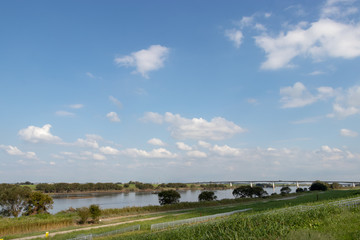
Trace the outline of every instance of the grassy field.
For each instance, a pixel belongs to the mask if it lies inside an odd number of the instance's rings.
[[[239,214],[236,217],[226,218],[229,225],[238,224],[244,220],[236,220],[245,216],[250,225],[254,214],[261,212],[309,203],[312,204],[327,200],[360,196],[360,190],[336,190],[324,192],[311,192],[300,194],[291,194],[282,199],[278,198],[225,200],[209,203],[182,203],[175,205],[160,207],[159,206],[122,209],[104,210],[102,218],[107,217],[109,221],[104,221],[98,225],[103,225],[111,223],[122,223],[132,220],[145,220],[141,222],[128,223],[120,226],[115,226],[92,230],[70,233],[53,237],[51,239],[68,239],[83,234],[98,233],[110,231],[124,227],[133,225],[140,224],[142,229],[140,232],[121,235],[130,239],[143,239],[142,237],[153,239],[177,239],[176,235],[170,234],[179,234],[183,231],[195,231],[206,235],[212,236],[207,228],[207,224],[202,224],[191,227],[193,230],[187,230],[189,227],[182,227],[178,229],[148,235],[150,232],[150,225],[156,223],[178,220],[249,208],[253,209],[251,213]],[[9,239],[25,236],[43,234],[47,231],[54,232],[69,229],[77,229],[83,227],[76,224],[77,215],[73,213],[66,214],[47,215],[16,218],[4,218],[0,219],[0,238]],[[305,234],[317,234],[318,230],[324,228],[322,235],[326,232],[325,224],[320,224],[314,233],[314,228],[306,228],[302,225],[295,225],[289,228],[285,225],[281,228],[274,228],[281,233],[274,233],[274,236],[284,237],[284,230],[288,234],[298,235]],[[330,214],[308,213],[314,216],[317,221],[322,221],[331,223],[330,219],[337,214],[343,216],[345,222],[351,218],[351,223],[356,221],[356,216],[359,212],[354,211],[342,212],[340,213],[328,208]],[[211,224],[209,228],[219,229],[224,227],[230,231],[228,239],[236,239],[234,230],[219,222]],[[292,218],[296,218],[295,214],[287,217]],[[268,218],[256,220],[262,222]],[[159,217],[155,219],[147,220],[154,217]],[[210,237],[199,239],[212,239]],[[300,218],[305,218],[301,214]],[[253,239],[263,239],[261,237]],[[320,219],[319,216],[325,216]],[[314,220],[308,220],[309,223]],[[193,232],[190,234],[196,236]]]

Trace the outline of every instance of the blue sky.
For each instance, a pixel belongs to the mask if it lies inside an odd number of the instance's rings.
[[[126,182],[132,180],[148,182],[176,182],[234,180],[269,180],[286,179],[309,180],[358,180],[360,167],[359,133],[360,129],[360,2],[352,0],[302,1],[260,1],[125,1],[1,1],[0,6],[0,113],[0,182],[32,181],[37,182]]]

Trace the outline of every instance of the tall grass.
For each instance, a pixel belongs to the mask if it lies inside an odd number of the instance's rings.
[[[14,234],[18,234],[34,232],[41,231],[57,229],[67,227],[74,224],[74,215],[56,215],[56,216],[48,214],[44,214],[42,215],[30,216],[15,218],[0,218],[0,237]]]

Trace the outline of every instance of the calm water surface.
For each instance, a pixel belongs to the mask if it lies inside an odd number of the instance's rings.
[[[121,208],[129,206],[138,206],[159,205],[158,197],[157,194],[153,194],[150,192],[131,192],[129,193],[98,193],[69,195],[65,194],[61,195],[53,196],[54,202],[53,207],[50,211],[50,213],[56,213],[63,210],[69,209],[70,207],[77,208],[83,207],[87,207],[92,204],[98,204],[102,209],[113,208]],[[191,202],[198,201],[198,196],[203,190],[187,190],[185,191],[178,191],[181,195],[180,202]],[[232,194],[233,189],[229,189],[225,190],[218,190],[214,191],[217,198],[219,200],[227,198],[232,199],[234,198]],[[273,188],[264,188],[269,194],[273,193]],[[275,192],[279,194],[281,187],[276,187]],[[294,191],[295,193],[296,187],[290,187],[293,193]],[[75,197],[77,198],[69,198],[69,196]]]

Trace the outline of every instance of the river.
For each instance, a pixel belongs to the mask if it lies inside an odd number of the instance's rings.
[[[129,206],[136,206],[159,205],[158,197],[157,194],[153,194],[150,192],[131,192],[127,193],[99,193],[77,194],[64,194],[53,196],[54,201],[53,208],[49,212],[53,214],[63,210],[69,209],[70,207],[74,208],[87,207],[92,204],[98,204],[102,209],[113,208],[121,208]],[[203,190],[186,190],[184,191],[179,191],[180,195],[181,195],[180,202],[191,202],[198,201],[198,196]],[[217,198],[219,200],[227,198],[231,199],[235,197],[232,194],[233,189],[229,189],[225,190],[216,190],[214,191]],[[264,188],[264,190],[268,192],[268,194],[273,194],[273,188]],[[276,187],[275,192],[280,193],[281,187]],[[293,193],[296,191],[296,187],[290,187]]]

